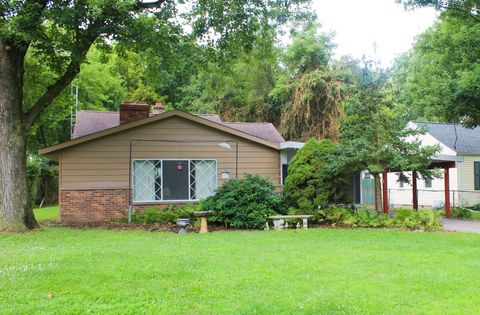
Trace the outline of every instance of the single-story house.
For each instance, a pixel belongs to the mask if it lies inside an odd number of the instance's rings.
[[[161,106],[150,106],[144,103],[123,103],[118,112],[81,111],[77,113],[73,136],[71,140],[40,150],[39,154],[59,162],[59,199],[62,222],[91,222],[108,221],[128,214],[129,207],[138,210],[154,205],[194,203],[213,194],[214,190],[230,178],[240,178],[247,173],[254,173],[268,177],[280,188],[282,184],[282,161],[289,160],[284,156],[289,150],[289,146],[274,126],[269,123],[224,122],[216,115],[195,115],[176,110],[167,111]]]
[[[411,127],[420,127],[426,129],[426,134],[418,136],[424,145],[440,145],[441,151],[432,158],[432,163],[453,162],[455,167],[449,168],[450,203],[453,206],[470,206],[480,203],[480,127],[470,129],[457,124],[413,121],[409,123]],[[392,172],[387,174],[388,190],[388,198],[390,207],[409,207],[413,205],[412,172],[404,172],[402,177],[398,172]],[[445,198],[444,194],[445,188],[444,176],[437,178],[421,178],[417,180],[418,202],[419,207],[431,208],[444,202]],[[374,203],[373,192],[373,178],[366,172],[361,173],[361,203],[370,204]],[[403,176],[407,177],[407,182]]]

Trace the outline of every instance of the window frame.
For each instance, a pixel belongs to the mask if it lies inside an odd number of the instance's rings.
[[[396,175],[397,177],[398,189],[403,189],[405,188],[404,185],[406,182],[403,180],[401,178],[402,175],[401,172],[397,172]]]
[[[433,189],[433,180],[435,180],[431,177],[425,177],[424,180],[424,188],[427,189]],[[430,182],[430,186],[427,186],[427,181],[429,180]]]
[[[192,161],[214,161],[215,165],[215,186],[214,190],[218,188],[218,160],[210,158],[169,158],[165,159],[155,158],[136,158],[131,160],[131,186],[132,204],[154,204],[177,203],[194,202],[198,202],[202,199],[191,199],[191,169],[190,165]],[[136,161],[160,161],[161,169],[161,176],[160,180],[161,186],[161,199],[157,200],[135,200],[135,195],[134,188],[135,184],[134,179],[134,165]],[[188,167],[188,188],[189,199],[177,200],[164,200],[163,197],[164,190],[163,183],[164,183],[163,176],[163,169],[164,171],[163,161],[187,161]]]
[[[480,190],[480,161],[475,161],[473,162],[474,166],[474,173],[473,171],[474,179],[474,190]]]

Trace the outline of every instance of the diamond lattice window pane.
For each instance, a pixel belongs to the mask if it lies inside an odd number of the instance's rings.
[[[135,201],[150,201],[161,200],[161,160],[135,160],[133,163],[133,192]]]
[[[203,199],[213,194],[217,186],[216,161],[212,160],[191,160],[190,163],[190,199],[195,200]]]

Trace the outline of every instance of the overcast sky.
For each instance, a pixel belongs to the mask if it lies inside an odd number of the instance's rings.
[[[313,6],[316,11],[323,30],[335,32],[336,54],[338,56],[349,54],[356,58],[361,58],[363,54],[373,56],[375,43],[377,50],[376,58],[380,59],[384,66],[390,65],[396,55],[406,51],[410,48],[416,36],[432,25],[437,15],[433,9],[416,9],[412,11],[406,11],[403,6],[398,4],[393,0],[313,0]]]

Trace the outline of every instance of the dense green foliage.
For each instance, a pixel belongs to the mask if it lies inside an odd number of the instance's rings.
[[[214,215],[209,218],[210,221],[225,225],[226,227],[251,229],[256,228],[263,228],[267,220],[268,216],[286,212],[286,206],[283,198],[274,192],[274,186],[269,179],[256,175],[250,174],[246,174],[243,179],[233,179],[226,182],[218,189],[214,195],[209,197],[200,203],[202,211],[214,211]]]
[[[451,216],[454,218],[467,219],[471,219],[473,213],[462,207],[455,207],[451,209]]]
[[[327,169],[332,179],[346,172],[352,173],[367,170],[375,177],[376,200],[377,210],[382,206],[379,174],[385,169],[392,169],[400,171],[418,171],[430,175],[428,168],[431,156],[438,152],[439,146],[423,145],[417,136],[426,131],[408,125],[408,120],[404,114],[395,110],[395,103],[392,99],[388,81],[388,73],[371,60],[363,60],[363,66],[357,65],[353,68],[356,80],[355,92],[345,103],[345,118],[341,123],[340,144],[335,151],[335,159],[331,159]]]
[[[390,99],[387,84],[388,75],[385,71],[379,68],[371,61],[366,61],[358,78],[357,87],[357,93],[346,102],[345,109],[346,116],[341,126],[341,141],[340,152],[346,160],[338,160],[347,164],[349,168],[353,166],[360,170],[366,169],[373,174],[379,174],[386,168],[401,170],[425,170],[430,162],[430,157],[437,152],[439,148],[435,146],[424,146],[415,136],[425,133],[425,131],[407,125],[408,121],[404,116],[398,113],[393,109],[395,105]]]
[[[293,230],[277,232],[217,232],[201,235],[193,233],[182,235],[144,231],[131,231],[91,229],[45,228],[31,233],[0,235],[0,308],[3,314],[66,314],[90,312],[94,313],[133,314],[140,312],[156,314],[287,314],[474,314],[478,312],[479,281],[478,264],[480,235],[468,233],[417,233],[401,231],[326,229]]]
[[[480,122],[480,63],[477,58],[480,54],[480,42],[478,34],[480,33],[480,23],[464,21],[454,17],[444,16],[432,27],[420,36],[411,51],[397,62],[395,76],[399,97],[411,116],[419,119],[462,123],[473,126]]]
[[[29,201],[33,205],[43,202],[44,205],[53,205],[58,203],[58,172],[56,164],[44,158],[34,155],[30,155],[27,160],[27,180]]]
[[[141,224],[175,224],[178,218],[193,219],[193,212],[197,211],[198,207],[192,204],[186,204],[188,205],[180,206],[170,205],[166,207],[161,209],[157,206],[153,206],[148,208],[143,211],[135,212],[132,216],[132,223]],[[121,218],[119,222],[128,222],[128,218]]]
[[[343,65],[332,58],[333,51],[332,34],[318,33],[318,25],[311,23],[306,25],[304,29],[292,36],[292,44],[287,47],[283,53],[282,60],[287,70],[284,78],[277,83],[271,94],[272,99],[282,104],[281,129],[282,133],[289,139],[304,141],[311,138],[336,140],[339,132],[338,121],[342,115],[341,102],[346,99],[349,81]]]
[[[310,139],[294,156],[288,168],[288,175],[285,180],[284,189],[284,195],[291,207],[293,207],[292,211],[304,214],[311,214],[315,212],[318,206],[326,205],[326,204],[337,201],[338,186],[324,174],[324,167],[335,157],[331,156],[336,146],[329,140],[324,140],[318,141],[314,139]]]
[[[405,5],[411,7],[421,7],[428,6],[433,7],[441,11],[439,20],[429,29],[419,36],[412,50],[397,61],[394,77],[399,98],[411,116],[416,119],[433,120],[462,123],[468,126],[475,126],[480,124],[480,68],[479,58],[480,52],[479,46],[480,20],[478,13],[478,1],[461,0],[455,1],[413,0],[402,0]]]
[[[345,207],[332,206],[319,209],[315,217],[318,222],[332,225],[334,226],[372,228],[399,228],[411,230],[434,231],[440,230],[441,226],[438,221],[440,215],[432,210],[421,210],[417,211],[407,210],[398,210],[396,216],[391,217],[378,212],[366,209],[353,210]]]

